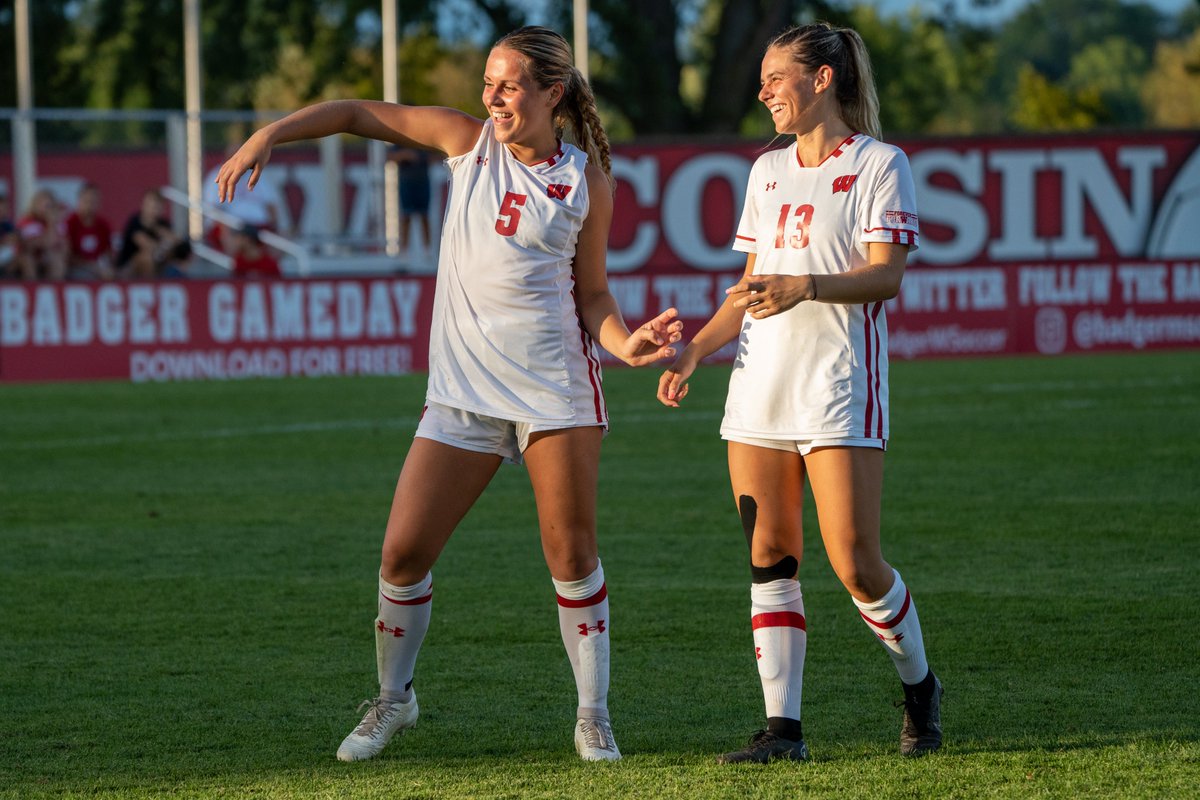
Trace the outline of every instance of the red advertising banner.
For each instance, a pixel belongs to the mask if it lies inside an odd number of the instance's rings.
[[[1200,262],[1163,262],[947,268],[916,267],[907,270],[899,296],[888,302],[889,352],[893,358],[1031,353],[1050,354],[1191,347],[1200,346]],[[725,288],[737,282],[738,272],[709,275],[691,272],[609,278],[611,287],[628,320],[638,322],[671,305],[680,309],[688,331],[696,332],[723,301]]]
[[[1200,132],[935,139],[897,142],[909,154],[920,212],[921,248],[912,254],[900,294],[888,304],[890,351],[895,358],[1017,353],[1046,354],[1200,346]],[[426,277],[377,279],[339,278],[244,284],[192,282],[38,285],[0,284],[0,381],[104,377],[150,380],[424,370],[433,281]],[[675,305],[693,333],[711,315],[744,266],[744,256],[730,249],[752,162],[763,150],[752,144],[686,144],[619,146],[612,159],[617,188],[608,264],[612,289],[631,325]],[[294,151],[267,167],[286,202],[283,227],[300,235],[320,232],[323,184],[315,152]],[[99,185],[107,199],[126,197],[132,155],[40,155],[39,178],[60,188],[78,185],[85,176]],[[347,233],[365,233],[370,180],[365,163],[346,169]],[[12,166],[0,156],[0,180]],[[433,167],[434,179],[445,181],[443,169]],[[140,175],[166,172],[136,167]]]
[[[136,382],[149,381],[333,375],[396,375],[426,368],[433,283],[431,278],[369,279],[249,281],[166,281],[147,283],[57,283],[0,285],[0,376],[5,380],[52,380],[90,378],[125,378]]]

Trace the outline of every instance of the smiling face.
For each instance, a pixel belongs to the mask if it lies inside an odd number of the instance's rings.
[[[494,123],[497,142],[522,146],[535,146],[547,137],[554,138],[552,119],[555,104],[562,94],[561,86],[556,84],[546,89],[539,88],[523,67],[522,57],[515,51],[501,46],[491,51],[485,68],[483,102]]]
[[[815,72],[810,72],[793,58],[787,50],[776,47],[770,47],[762,60],[761,77],[761,86],[758,98],[766,107],[773,119],[777,134],[798,134],[810,129],[819,121],[818,113],[829,85],[829,67],[822,67]]]

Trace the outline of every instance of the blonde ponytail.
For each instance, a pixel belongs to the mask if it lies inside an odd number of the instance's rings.
[[[869,55],[861,36],[851,28],[838,28],[826,22],[816,22],[811,24],[789,28],[772,39],[767,48],[777,47],[789,52],[794,60],[812,71],[828,64],[833,70],[836,96],[843,121],[854,130],[881,140],[882,134],[879,119],[879,104]]]

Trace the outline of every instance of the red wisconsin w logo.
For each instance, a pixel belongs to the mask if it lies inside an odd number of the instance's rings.
[[[844,192],[848,192],[856,180],[858,175],[845,175],[834,178],[832,185],[833,189],[833,193]]]
[[[556,199],[563,200],[572,189],[572,185],[556,184],[551,184],[547,186],[547,196]]]
[[[578,624],[579,631],[581,636],[587,636],[590,632],[603,633],[606,629],[604,624],[604,620],[598,620],[596,625],[590,626],[585,623]]]

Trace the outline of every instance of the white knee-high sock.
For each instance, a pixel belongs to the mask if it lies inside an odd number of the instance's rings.
[[[427,573],[424,579],[414,585],[401,587],[392,585],[380,577],[379,584],[378,616],[376,622],[377,667],[382,697],[389,702],[406,701],[411,697],[411,687],[417,656],[428,628],[431,615],[432,581],[431,573]]]
[[[607,697],[609,686],[609,606],[602,567],[598,564],[594,572],[581,580],[565,582],[552,579],[556,591],[561,635],[572,667],[577,687],[579,716],[607,716]]]
[[[898,571],[893,570],[894,578],[893,586],[883,598],[870,603],[865,603],[853,598],[861,616],[892,658],[902,682],[910,685],[920,683],[926,676],[929,670],[917,610],[909,592]]]
[[[806,625],[801,588],[798,581],[793,578],[751,584],[752,614],[751,619],[758,671],[763,688],[767,717],[785,718],[797,721],[801,719],[801,697],[806,646]]]

